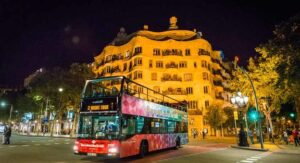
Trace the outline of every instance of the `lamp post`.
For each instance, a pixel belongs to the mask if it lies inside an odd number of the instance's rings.
[[[11,118],[13,109],[13,104],[8,104],[4,102],[1,102],[1,106],[4,107],[8,105],[12,106],[10,108],[9,122],[11,122]]]
[[[236,55],[234,62],[234,67],[235,69],[239,69],[241,70],[244,75],[245,73],[245,75],[249,81],[251,85],[255,101],[256,109],[257,113],[259,113],[259,109],[258,100],[256,95],[256,91],[252,80],[246,71],[247,70],[242,69],[244,68],[239,67],[237,63],[239,59]],[[260,141],[261,149],[264,149],[263,140],[263,138],[261,126],[261,119],[259,118],[257,122],[258,122],[259,133]]]
[[[233,96],[231,99],[231,102],[239,107],[240,119],[239,117],[240,121],[240,128],[239,137],[239,141],[238,145],[241,146],[249,146],[248,142],[247,141],[247,135],[245,131],[244,132],[243,123],[242,116],[243,118],[242,108],[246,105],[248,101],[248,97],[246,96],[244,96],[240,93],[242,92],[237,92],[237,96]]]
[[[60,95],[59,100],[59,109],[61,109],[62,105],[62,94],[64,90],[61,86],[60,88],[59,86],[58,91]],[[56,120],[56,123],[60,126],[57,126],[57,134],[61,133],[61,120]]]

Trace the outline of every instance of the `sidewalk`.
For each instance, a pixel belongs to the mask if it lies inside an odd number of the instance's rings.
[[[223,137],[217,138],[213,136],[208,136],[204,139],[201,137],[199,137],[195,139],[193,137],[189,137],[189,141],[188,145],[198,146],[199,145],[203,145],[203,146],[211,144],[228,144],[228,146],[234,146],[240,149],[244,149],[237,146],[237,141],[238,141],[236,137]],[[300,146],[295,147],[295,145],[294,144],[290,144],[288,145],[276,143],[274,144],[270,142],[264,142],[264,149],[268,149],[268,151],[272,152],[290,154],[299,154],[300,156]],[[250,150],[260,150],[261,148],[261,144],[256,142],[255,144],[250,144],[249,149],[247,146],[246,148]]]
[[[215,144],[228,144],[228,146],[234,144],[236,144],[236,138],[234,137],[223,137],[217,138],[214,136],[206,136],[204,140],[202,137],[203,136],[199,137],[198,136],[195,140],[193,137],[189,137],[189,143],[187,144],[192,145],[198,145]]]
[[[33,132],[29,133],[22,133],[24,132],[16,133],[16,132],[13,134],[25,136],[29,136],[44,137],[51,137],[51,134],[49,133],[44,133],[46,134],[41,133],[37,134],[38,133],[31,133]],[[52,138],[53,137],[64,138],[73,138],[75,137],[70,137],[70,135],[63,135],[57,134],[53,134]]]

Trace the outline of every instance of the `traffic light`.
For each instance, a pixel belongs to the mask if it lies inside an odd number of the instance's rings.
[[[258,116],[257,117],[257,112],[256,111],[252,111],[250,114],[250,119],[255,120],[257,120]]]
[[[293,113],[290,113],[290,117],[293,118],[295,117],[295,113],[291,112]]]
[[[248,111],[247,116],[249,119],[249,120],[253,121],[257,121],[259,117],[259,115],[255,108],[249,108]]]

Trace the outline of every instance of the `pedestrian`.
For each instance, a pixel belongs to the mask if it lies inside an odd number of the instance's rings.
[[[251,129],[249,129],[248,132],[249,137],[252,145],[253,143],[254,145],[254,141],[253,137],[254,137],[253,133]]]
[[[207,133],[207,129],[205,129],[207,128],[203,129],[202,134],[204,140]]]
[[[195,140],[196,136],[196,130],[194,129],[192,131],[193,137]]]
[[[7,127],[4,123],[4,128],[2,138],[2,144],[6,144],[5,143],[6,138],[5,140],[5,134],[7,130]]]
[[[288,144],[288,135],[287,131],[283,131],[283,139],[286,144],[287,146]]]
[[[295,128],[292,132],[292,134],[294,141],[295,146],[298,146],[299,144],[298,134],[298,130]]]
[[[5,140],[4,144],[10,144],[11,130],[11,128],[8,124],[7,130],[5,132],[5,136],[4,134],[5,138],[4,137]]]

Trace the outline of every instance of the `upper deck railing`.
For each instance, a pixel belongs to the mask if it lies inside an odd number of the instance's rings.
[[[141,84],[135,82],[123,76],[115,76],[111,77],[103,77],[95,79],[89,80],[87,80],[83,93],[82,97],[85,98],[92,97],[92,95],[88,96],[86,96],[88,88],[87,88],[89,83],[95,83],[95,84],[105,81],[105,82],[110,81],[117,83],[115,85],[106,85],[108,86],[102,89],[106,91],[106,93],[104,93],[104,96],[113,96],[120,95],[120,96],[125,93],[126,94],[145,100],[149,101],[162,105],[166,106],[183,111],[187,112],[187,105],[184,101],[179,101],[173,98],[156,91],[145,86]],[[119,90],[117,89],[118,93],[115,93],[115,90],[109,86],[114,87],[118,84],[119,86]],[[107,89],[108,90],[112,90],[111,91],[107,93]]]

